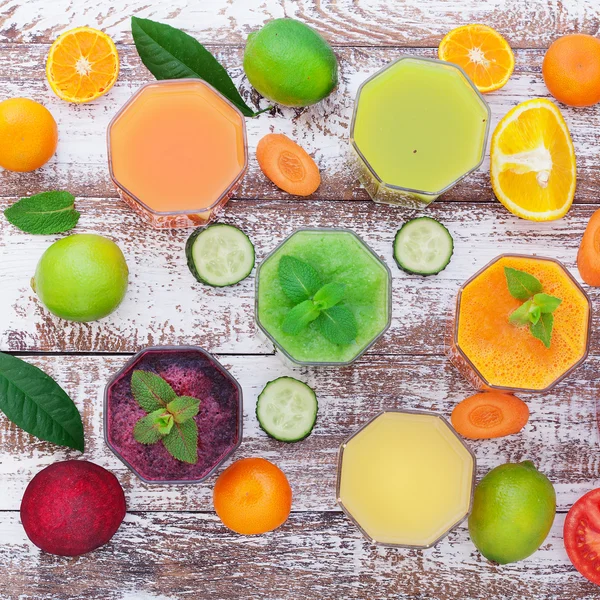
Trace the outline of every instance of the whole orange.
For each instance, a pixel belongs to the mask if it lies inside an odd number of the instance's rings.
[[[600,39],[584,34],[573,34],[561,37],[554,41],[546,53],[543,61],[542,70],[544,80],[549,91],[559,101],[571,106],[590,106],[600,102]]]
[[[237,461],[231,465],[218,477],[214,487],[213,498],[215,511],[226,527],[238,533],[247,535],[264,533],[275,529],[283,524],[290,514],[292,499],[292,490],[284,473],[274,464],[264,458],[245,458]]]
[[[11,171],[28,172],[37,169],[46,163],[52,156],[56,150],[58,139],[57,124],[50,112],[43,105],[27,98],[13,98],[0,102],[0,166]]]

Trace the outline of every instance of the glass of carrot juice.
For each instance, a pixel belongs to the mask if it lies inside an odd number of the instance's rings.
[[[143,86],[136,92],[111,121],[107,134],[109,165],[111,177],[124,201],[154,227],[165,228],[203,225],[213,220],[237,188],[246,172],[248,161],[245,121],[240,111],[210,85],[200,79],[159,80]]]
[[[558,260],[533,256],[505,254],[496,258],[467,281],[459,290],[447,334],[447,353],[450,359],[471,384],[478,390],[496,389],[511,392],[525,392],[538,393],[550,390],[584,361],[588,354],[591,320],[591,304],[585,292],[564,266]],[[512,295],[507,284],[507,268],[531,275],[541,284],[542,292],[561,301],[552,313],[551,334],[547,344],[533,335],[529,324],[511,322],[510,316],[525,303]]]

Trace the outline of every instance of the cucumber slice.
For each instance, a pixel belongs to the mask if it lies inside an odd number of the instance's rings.
[[[186,255],[188,267],[194,276],[199,282],[215,287],[231,286],[245,279],[251,272],[255,263],[255,252],[254,247],[247,235],[237,228],[226,224],[215,224],[195,230],[188,239],[186,246]]]
[[[449,263],[453,253],[453,239],[447,228],[435,219],[428,217],[419,217],[406,222],[398,231],[395,237],[393,246],[394,258],[399,267],[406,272],[425,276],[440,273]]]
[[[285,442],[297,442],[307,437],[311,432],[316,422],[318,404],[315,392],[306,384],[291,377],[281,377],[268,383],[258,397],[256,415],[262,429],[270,436],[277,440]]]

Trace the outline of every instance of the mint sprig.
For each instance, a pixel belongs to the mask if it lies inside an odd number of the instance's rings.
[[[178,397],[170,385],[160,376],[152,372],[137,370],[132,373],[131,387],[132,394],[138,403],[148,414],[140,419],[136,424],[133,431],[134,439],[140,443],[148,445],[161,441],[169,453],[177,460],[193,464],[197,463],[198,429],[194,418],[199,412],[200,400],[187,396]]]
[[[279,260],[278,273],[280,284],[284,293],[295,305],[285,316],[282,325],[283,332],[289,335],[297,335],[307,328],[311,323],[315,322],[321,334],[329,341],[335,344],[345,345],[350,344],[356,339],[358,330],[354,314],[346,307],[340,305],[345,295],[345,285],[338,282],[330,282],[323,285],[320,276],[313,266],[294,257],[286,255]]]
[[[65,232],[75,227],[81,214],[74,207],[75,197],[67,191],[47,191],[26,198],[22,198],[3,211],[6,219],[17,228],[27,233],[41,235],[47,235]]]
[[[509,292],[514,298],[526,301],[509,316],[509,322],[516,326],[523,326],[528,325],[532,335],[541,341],[548,348],[550,348],[554,318],[552,314],[563,301],[559,298],[543,293],[543,286],[537,278],[530,274],[513,268],[505,267],[504,271],[506,277]]]

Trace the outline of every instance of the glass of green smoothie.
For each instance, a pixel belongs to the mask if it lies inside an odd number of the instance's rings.
[[[343,228],[300,229],[287,238],[267,256],[257,270],[255,312],[260,330],[292,363],[315,366],[343,366],[354,362],[384,334],[391,322],[391,272],[378,256],[352,231]]]

